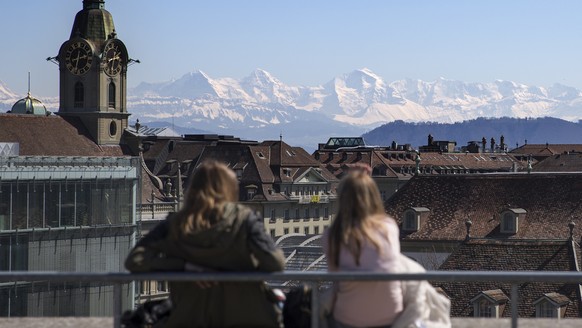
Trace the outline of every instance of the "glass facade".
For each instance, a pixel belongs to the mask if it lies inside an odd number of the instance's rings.
[[[6,181],[0,183],[0,230],[8,230],[73,226],[115,225],[132,223],[133,197],[133,180],[122,179],[107,181],[76,181],[28,182]]]
[[[0,158],[0,271],[116,272],[124,270],[123,265],[125,258],[135,243],[136,233],[136,201],[139,188],[138,181],[140,167],[138,158],[118,157],[70,157],[14,156]],[[0,316],[108,316],[112,315],[113,289],[112,283],[66,283],[54,284],[38,281],[24,281],[16,283],[0,283]],[[132,283],[123,287],[124,291],[123,303],[126,308],[132,307],[134,298]]]

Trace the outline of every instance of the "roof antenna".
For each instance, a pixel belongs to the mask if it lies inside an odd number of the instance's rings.
[[[31,94],[31,75],[29,71],[28,73],[28,95],[30,98]]]
[[[283,137],[282,136],[282,131],[280,131],[280,140],[281,142]]]

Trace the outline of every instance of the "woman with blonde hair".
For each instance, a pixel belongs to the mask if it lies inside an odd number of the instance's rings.
[[[338,188],[338,211],[331,227],[325,231],[323,244],[329,271],[397,272],[400,253],[399,232],[396,222],[385,213],[382,201],[376,184],[365,170],[357,170],[349,173],[342,179]],[[335,285],[335,299],[332,305],[333,310],[332,314],[336,327],[389,327],[403,309],[403,295],[400,281],[344,281]]]
[[[127,269],[133,272],[198,270],[203,271],[280,271],[284,269],[284,259],[282,251],[276,248],[271,238],[266,233],[261,220],[247,207],[236,203],[239,195],[238,182],[235,173],[225,165],[217,162],[207,162],[200,165],[191,177],[182,210],[170,215],[138,242],[127,258],[125,265]],[[256,282],[218,283],[170,282],[170,297],[172,301],[172,310],[165,327],[280,327],[280,312],[266,290],[264,283]]]

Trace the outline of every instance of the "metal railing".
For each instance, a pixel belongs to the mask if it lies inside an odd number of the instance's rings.
[[[317,288],[320,282],[339,281],[387,281],[391,280],[412,281],[425,280],[443,282],[503,282],[512,284],[510,299],[511,303],[511,328],[518,328],[518,284],[526,282],[541,282],[582,284],[582,272],[500,271],[431,271],[424,273],[395,273],[391,274],[383,273],[351,272],[300,272],[290,271],[273,273],[237,272],[204,273],[184,272],[157,272],[134,274],[121,272],[117,273],[97,273],[26,271],[0,271],[0,282],[44,281],[55,282],[65,282],[69,281],[84,282],[110,282],[114,284],[114,300],[113,305],[114,327],[121,327],[120,322],[122,311],[122,284],[134,281],[154,280],[177,281],[212,281],[235,282],[264,281],[277,281],[294,280],[306,282],[312,286],[312,327],[318,327],[319,319],[319,292]]]

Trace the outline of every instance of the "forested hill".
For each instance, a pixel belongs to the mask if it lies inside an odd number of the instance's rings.
[[[399,144],[410,144],[416,148],[427,143],[427,136],[431,133],[435,140],[443,140],[456,141],[458,147],[465,146],[470,141],[481,141],[484,136],[488,144],[492,137],[499,143],[500,136],[504,135],[506,143],[510,149],[525,143],[534,144],[550,143],[557,144],[582,144],[582,124],[549,117],[539,118],[480,118],[452,124],[436,123],[408,123],[401,121],[397,121],[385,124],[362,135],[368,145],[389,145],[394,141]]]

